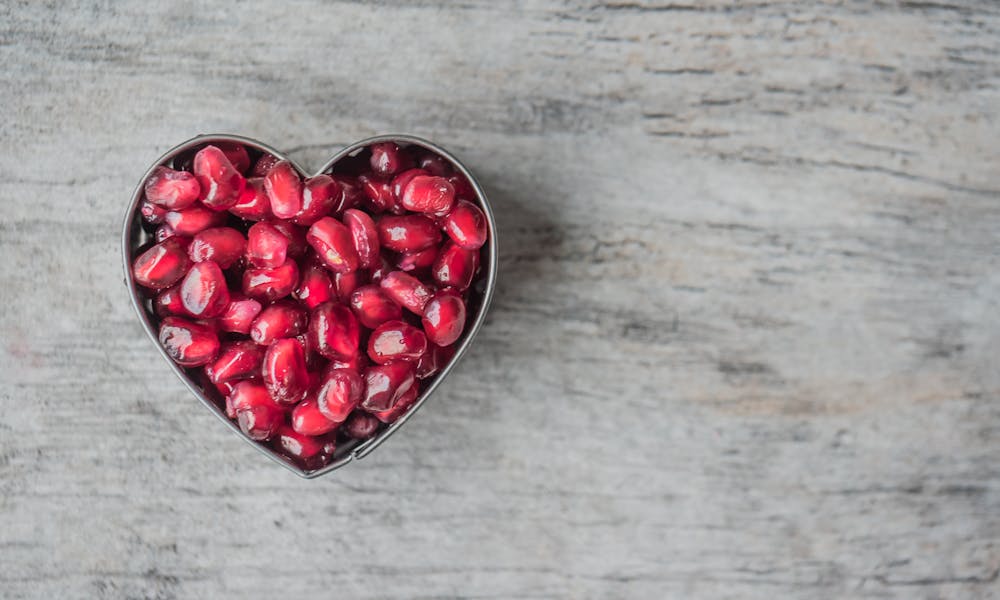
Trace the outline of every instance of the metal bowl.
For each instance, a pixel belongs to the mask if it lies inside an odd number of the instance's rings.
[[[368,440],[350,442],[339,446],[329,464],[317,470],[305,470],[270,448],[249,438],[202,389],[186,370],[172,360],[158,341],[158,333],[154,324],[159,320],[133,279],[131,265],[140,248],[152,241],[152,235],[143,228],[138,208],[143,199],[145,182],[157,166],[172,164],[174,158],[202,145],[217,142],[234,142],[292,163],[304,177],[308,176],[304,170],[281,152],[257,140],[231,134],[208,134],[195,137],[176,146],[165,153],[142,175],[126,209],[122,234],[122,250],[125,284],[133,307],[147,335],[172,370],[194,396],[232,431],[272,460],[299,476],[308,479],[318,477],[368,455],[405,424],[425,403],[462,357],[484,322],[496,286],[498,255],[496,225],[492,210],[484,191],[468,169],[451,153],[431,142],[415,136],[394,134],[377,136],[359,141],[339,151],[317,171],[316,175],[330,172],[341,159],[356,155],[372,144],[390,141],[405,145],[416,145],[436,153],[450,162],[456,170],[467,178],[475,191],[477,203],[486,216],[489,232],[483,265],[485,277],[476,314],[457,346],[454,357],[430,382],[413,406],[393,423]]]

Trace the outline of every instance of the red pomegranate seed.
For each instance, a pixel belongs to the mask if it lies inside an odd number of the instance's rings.
[[[381,365],[376,365],[366,368],[364,375],[366,389],[361,406],[371,412],[388,410],[393,407],[400,398],[415,385],[415,374],[413,364],[407,361],[399,361]]]
[[[348,369],[360,374],[369,366],[370,362],[364,353],[359,352],[348,359],[333,359],[328,362],[324,372],[327,373],[335,369]]]
[[[348,227],[352,237],[354,247],[358,256],[360,268],[370,269],[378,266],[380,254],[379,237],[374,222],[368,214],[356,209],[349,209],[343,212],[342,218],[344,225]]]
[[[250,438],[257,441],[263,441],[272,438],[278,431],[284,421],[284,409],[273,400],[265,386],[251,381],[241,381],[235,385],[232,392],[227,400],[227,406],[231,406],[241,430]]]
[[[359,352],[360,332],[356,318],[348,307],[329,302],[318,306],[313,310],[310,316],[308,334],[311,345],[318,353],[327,358],[336,359],[348,359]]]
[[[391,180],[391,190],[397,203],[401,200],[406,186],[412,179],[418,176],[428,176],[432,174],[422,169],[416,168],[414,169],[409,169],[398,174]]]
[[[389,177],[401,170],[407,162],[407,156],[403,155],[398,145],[392,142],[384,142],[373,144],[370,148],[371,152],[370,163],[372,169],[376,175],[384,178]]]
[[[401,211],[401,207],[397,203],[393,194],[390,182],[381,180],[367,175],[362,175],[358,177],[358,182],[362,189],[364,197],[367,201],[364,205],[373,213],[392,212],[397,213]]]
[[[163,223],[168,209],[156,205],[148,201],[144,200],[140,205],[140,214],[145,222],[156,225]]]
[[[361,185],[356,178],[343,175],[330,175],[340,186],[341,192],[340,200],[330,213],[341,213],[345,210],[356,207],[361,204],[364,194]]]
[[[246,334],[250,331],[253,322],[262,309],[262,305],[256,300],[237,293],[231,293],[231,300],[225,311],[218,319],[220,327],[223,331]]]
[[[405,360],[416,361],[427,351],[427,338],[423,331],[400,320],[386,322],[380,325],[372,332],[368,343],[367,352],[372,361],[378,364],[385,364],[397,360]]]
[[[443,229],[452,240],[459,246],[465,249],[476,250],[483,246],[487,238],[487,224],[485,216],[481,209],[468,201],[460,200],[443,220]]]
[[[170,210],[178,210],[188,207],[198,200],[201,190],[198,180],[193,174],[183,171],[178,171],[162,166],[155,168],[145,183],[144,188],[146,200],[151,203]]]
[[[254,166],[252,174],[253,177],[258,177],[263,178],[272,167],[282,160],[270,154],[263,154],[258,160]]]
[[[435,176],[445,177],[452,173],[452,166],[441,156],[434,154],[427,153],[420,157],[417,162],[417,166]]]
[[[141,286],[153,289],[163,289],[171,286],[182,278],[190,266],[191,262],[183,245],[175,239],[171,238],[157,244],[148,249],[136,258],[133,264],[132,272],[135,280]]]
[[[264,350],[252,342],[244,340],[244,341],[227,342],[222,345],[217,359],[206,367],[206,373],[212,383],[234,382],[239,380],[260,378]]]
[[[341,429],[348,437],[357,440],[364,440],[373,436],[379,428],[380,422],[375,416],[365,412],[359,411],[354,411],[350,415]]]
[[[326,265],[335,272],[349,273],[356,270],[359,264],[359,260],[350,231],[343,224],[332,217],[324,217],[315,223],[309,228],[306,239]]]
[[[455,201],[455,190],[451,183],[443,177],[429,176],[416,176],[405,186],[400,202],[402,206],[408,210],[442,216],[447,214],[451,209]]]
[[[359,288],[350,296],[350,305],[361,324],[368,328],[374,329],[386,321],[398,320],[402,319],[402,308],[394,301],[377,285],[367,285]]]
[[[250,159],[246,148],[241,144],[234,142],[217,142],[217,147],[221,149],[235,169],[241,174],[245,174],[250,166]]]
[[[303,207],[303,186],[300,176],[289,161],[280,161],[273,166],[265,176],[265,187],[270,203],[271,210],[275,217],[282,219],[292,219]]]
[[[248,229],[246,250],[249,262],[254,266],[272,268],[277,267],[286,262],[288,249],[290,242],[289,238],[270,223],[266,222],[258,222]]]
[[[314,437],[298,433],[292,428],[286,425],[279,428],[272,442],[275,449],[292,460],[296,464],[307,470],[319,469],[327,464],[335,451],[335,442],[330,436],[320,437]]]
[[[449,240],[443,246],[432,266],[431,273],[435,281],[442,286],[452,286],[461,290],[468,288],[474,276],[478,258],[478,251],[464,249]]]
[[[306,331],[308,323],[308,314],[305,309],[290,301],[279,301],[265,308],[254,321],[250,330],[250,338],[259,345],[270,345],[275,339],[298,336]]]
[[[230,297],[224,273],[216,263],[208,261],[195,264],[188,272],[181,283],[181,297],[185,310],[193,316],[200,318],[210,318],[222,315],[230,304]]]
[[[397,268],[405,272],[419,271],[429,269],[434,263],[438,255],[438,247],[433,246],[413,253],[405,253],[398,255],[396,262]]]
[[[373,284],[379,284],[385,275],[397,269],[384,257],[380,257],[379,264],[376,268],[372,269],[370,275],[370,279]]]
[[[223,269],[227,269],[240,259],[244,252],[246,245],[246,240],[240,232],[232,228],[226,227],[204,229],[195,235],[188,249],[188,254],[192,261],[197,262],[213,261]]]
[[[268,347],[264,357],[262,371],[265,384],[273,399],[280,404],[289,405],[294,404],[303,399],[308,390],[309,382],[309,375],[306,365],[305,353],[302,344],[294,338],[283,338],[275,341]]]
[[[177,235],[190,237],[208,228],[221,226],[225,224],[227,215],[199,206],[193,206],[183,210],[167,212],[164,218],[165,225],[169,226]]]
[[[254,177],[246,180],[246,185],[236,204],[229,208],[230,213],[245,220],[254,221],[260,221],[271,217],[270,201],[264,188],[264,179],[260,177]]]
[[[298,268],[296,262],[288,261],[276,268],[249,268],[243,273],[242,284],[242,292],[248,296],[273,301],[287,296],[294,290],[298,279]]]
[[[291,414],[291,425],[293,430],[300,434],[311,436],[316,436],[325,434],[337,428],[340,423],[328,419],[319,409],[317,402],[314,398],[310,397],[296,405]]]
[[[407,215],[405,216],[384,216],[378,219],[376,226],[380,242],[383,247],[396,252],[415,252],[437,244],[441,241],[441,232],[433,220],[421,215]]]
[[[346,303],[356,288],[363,282],[362,273],[358,271],[348,273],[333,273],[332,282],[336,297],[342,303]]]
[[[456,174],[448,177],[448,181],[451,183],[455,190],[455,198],[470,201],[476,198],[476,193],[470,182],[461,174]]]
[[[182,318],[172,316],[164,318],[160,325],[159,332],[159,341],[169,356],[178,364],[185,367],[193,367],[205,365],[214,360],[221,346],[215,330],[211,327]]]
[[[307,228],[297,226],[287,221],[276,219],[268,222],[286,236],[289,240],[289,244],[287,254],[289,258],[297,259],[305,255],[309,249],[309,245],[306,239]]]
[[[415,366],[417,379],[426,379],[436,374],[451,360],[455,353],[455,346],[442,347],[430,343],[428,349],[422,356]]]
[[[153,301],[153,308],[155,313],[162,318],[173,315],[176,316],[189,316],[185,310],[182,303],[180,293],[180,285],[175,285],[159,292]]]
[[[408,411],[411,406],[415,403],[419,395],[419,389],[417,385],[413,385],[410,389],[399,397],[394,406],[386,410],[373,412],[373,415],[380,421],[387,424],[391,424]]]
[[[360,402],[364,391],[364,383],[360,375],[355,370],[342,368],[343,369],[329,369],[324,374],[316,396],[318,409],[329,420],[338,423],[342,423]]]
[[[294,223],[304,226],[311,225],[321,218],[331,213],[342,201],[342,191],[338,182],[327,175],[319,175],[308,179],[304,182],[303,203],[300,212],[292,219]]]
[[[466,314],[465,305],[461,297],[450,291],[440,291],[425,306],[422,319],[422,323],[428,339],[433,343],[440,346],[447,346],[454,343],[461,335],[465,326]]]
[[[298,286],[292,295],[308,308],[312,309],[321,304],[332,300],[336,298],[334,287],[326,270],[322,266],[306,264],[301,270],[301,275]]]
[[[218,211],[225,210],[234,205],[240,198],[245,186],[245,179],[233,165],[222,150],[215,146],[209,145],[202,149],[195,155],[193,163],[193,172],[201,188],[200,199],[205,206]]]
[[[433,290],[412,276],[401,271],[394,271],[385,275],[379,284],[383,291],[394,301],[417,315],[422,315],[425,306],[433,294]]]

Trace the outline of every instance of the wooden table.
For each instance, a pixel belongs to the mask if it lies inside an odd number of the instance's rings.
[[[1000,598],[1000,5],[987,1],[838,2],[464,1],[153,3],[134,1],[7,5],[1,8],[0,319],[0,596],[7,598],[341,597],[346,598]],[[123,289],[118,240],[123,208],[140,174],[160,152],[198,132],[240,132],[270,142],[313,167],[350,140],[385,132],[411,132],[440,142],[468,161],[496,204],[502,250],[500,288],[490,317],[471,353],[423,411],[369,459],[317,481],[299,481],[225,430],[182,388],[140,330]]]

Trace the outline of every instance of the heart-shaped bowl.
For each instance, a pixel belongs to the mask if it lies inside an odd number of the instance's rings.
[[[149,294],[137,285],[132,272],[132,262],[153,240],[153,233],[144,225],[139,208],[144,199],[144,184],[158,166],[176,167],[201,147],[215,143],[235,143],[244,145],[251,153],[268,154],[291,163],[303,178],[310,177],[302,168],[281,152],[259,141],[242,136],[226,134],[207,134],[197,136],[174,147],[159,157],[141,177],[126,210],[122,234],[122,249],[126,287],[132,304],[147,335],[173,371],[195,397],[231,430],[272,460],[303,478],[315,478],[368,455],[405,424],[428,399],[449,374],[466,351],[484,322],[496,285],[498,254],[496,226],[491,207],[483,190],[471,173],[454,155],[433,143],[415,136],[391,134],[378,136],[359,141],[341,150],[324,164],[313,176],[330,173],[343,161],[351,161],[373,144],[392,141],[402,146],[417,146],[439,156],[449,162],[456,172],[467,179],[476,194],[475,202],[485,215],[488,229],[488,238],[480,253],[482,273],[474,287],[475,303],[470,296],[469,316],[462,337],[454,344],[455,352],[451,360],[426,383],[418,398],[405,413],[369,439],[348,441],[339,445],[328,463],[320,468],[311,470],[302,467],[263,443],[252,440],[227,416],[215,393],[204,388],[195,370],[182,367],[173,361],[159,341],[157,327],[160,319],[152,309]]]

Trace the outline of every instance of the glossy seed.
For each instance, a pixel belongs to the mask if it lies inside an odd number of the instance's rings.
[[[184,276],[191,264],[190,260],[184,247],[176,239],[170,238],[151,247],[136,258],[132,268],[133,277],[138,284],[151,289],[161,289],[169,287],[176,283]]]
[[[367,368],[364,374],[366,388],[362,403],[362,407],[371,412],[388,410],[394,406],[400,397],[404,395],[415,383],[415,374],[413,364],[407,361],[399,361],[381,365],[374,365]]]
[[[441,241],[441,232],[433,220],[421,215],[381,216],[376,222],[376,226],[381,246],[395,252],[416,252],[437,244]]]
[[[144,186],[145,197],[148,202],[169,210],[179,210],[188,207],[198,200],[201,190],[198,180],[193,174],[183,171],[177,171],[160,165],[154,169]]]
[[[368,355],[374,363],[385,364],[397,360],[417,361],[427,350],[427,336],[418,328],[401,321],[401,320],[385,322],[374,329],[369,338],[367,350]]]
[[[211,327],[180,317],[167,317],[160,323],[159,334],[159,342],[170,357],[178,364],[185,367],[193,367],[205,365],[214,360],[220,348],[220,343],[215,330]]]
[[[380,287],[394,301],[405,308],[418,315],[422,314],[424,307],[433,294],[433,289],[412,276],[401,271],[394,271],[385,275],[380,282]]]
[[[188,272],[181,284],[181,297],[185,310],[194,317],[203,318],[212,318],[222,315],[230,304],[230,297],[224,273],[216,263],[209,261],[196,263]]]
[[[350,309],[345,306],[329,302],[318,306],[313,310],[310,316],[308,333],[310,343],[315,350],[324,357],[332,359],[348,359],[359,352],[360,332],[356,318]]]
[[[465,305],[461,297],[449,291],[441,291],[428,301],[423,311],[422,324],[428,339],[434,344],[441,346],[447,346],[453,344],[461,335],[465,326],[466,316]]]
[[[343,422],[360,402],[364,391],[364,382],[357,371],[348,368],[328,369],[323,376],[316,397],[319,410],[330,420],[338,423]]]
[[[350,307],[362,325],[368,328],[373,329],[388,321],[402,319],[402,307],[393,300],[377,285],[368,285],[357,288],[350,296]]]
[[[300,401],[305,397],[310,383],[303,346],[295,338],[284,338],[275,341],[268,347],[264,357],[262,371],[264,383],[273,399],[281,405],[291,405]]]
[[[249,261],[254,267],[269,268],[277,267],[286,262],[288,250],[290,242],[289,238],[276,228],[273,224],[264,221],[253,224],[248,231],[247,236],[246,253]]]
[[[308,323],[308,313],[306,309],[291,301],[278,301],[264,309],[253,322],[250,331],[250,338],[259,345],[269,345],[277,339],[298,336],[306,331]]]
[[[247,297],[241,293],[234,292],[230,294],[231,298],[230,302],[226,309],[218,319],[220,329],[224,331],[245,334],[249,333],[253,322],[262,309],[261,303],[254,299]]]
[[[400,203],[407,210],[441,216],[446,215],[451,209],[455,201],[455,190],[451,183],[446,179],[442,177],[420,175],[411,179],[404,188]]]
[[[193,162],[193,172],[200,186],[200,194],[199,198],[204,205],[214,210],[226,210],[235,204],[240,198],[245,186],[245,179],[233,165],[223,151],[216,146],[209,145],[199,151],[195,156]]]
[[[273,301],[287,296],[294,290],[298,280],[298,268],[296,263],[292,261],[286,261],[283,265],[273,268],[249,268],[244,271],[242,279],[242,292],[248,296],[269,301]]]
[[[359,265],[359,259],[352,236],[348,228],[333,217],[324,217],[316,222],[309,228],[306,239],[326,266],[334,272],[348,273],[356,270]]]
[[[278,161],[267,173],[264,178],[264,186],[270,202],[271,210],[274,216],[280,219],[291,219],[302,210],[303,202],[303,186],[301,178],[289,161]]]
[[[213,261],[223,269],[227,269],[240,259],[246,248],[246,239],[238,230],[228,227],[217,227],[203,230],[195,235],[188,249],[188,254],[193,262]]]

